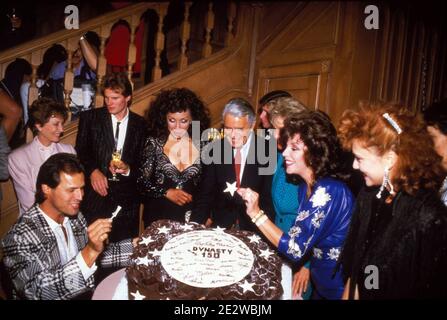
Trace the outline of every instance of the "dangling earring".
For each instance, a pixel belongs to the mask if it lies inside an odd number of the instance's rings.
[[[376,195],[377,198],[380,199],[382,195],[382,193],[385,189],[387,185],[389,182],[389,168],[387,167],[385,167],[384,175],[383,180],[378,193]],[[391,187],[392,189],[392,186]]]
[[[382,193],[385,189],[388,184],[390,188],[390,194],[394,196],[395,194],[394,188],[392,184],[389,176],[390,170],[388,167],[386,167],[384,172],[384,176],[383,181],[378,193],[376,195],[377,198],[380,199],[382,195]]]

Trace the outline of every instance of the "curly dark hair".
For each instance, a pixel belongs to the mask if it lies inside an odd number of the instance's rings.
[[[346,110],[340,120],[338,132],[343,148],[350,150],[355,140],[362,143],[365,148],[374,147],[380,157],[391,149],[397,154],[398,159],[391,177],[392,183],[396,190],[403,190],[411,195],[415,195],[418,190],[425,189],[438,191],[445,176],[441,164],[441,157],[437,155],[434,149],[432,140],[426,131],[426,125],[420,114],[416,115],[411,112],[404,106],[390,102],[373,102],[361,104],[360,111]],[[398,134],[395,128],[382,116],[386,113],[401,127],[402,133]]]
[[[199,97],[192,91],[186,88],[174,88],[172,89],[162,90],[157,96],[155,100],[151,103],[145,117],[148,124],[149,135],[157,138],[166,139],[169,134],[166,117],[168,113],[184,112],[189,110],[193,121],[200,121],[200,127],[201,133],[210,127],[210,120],[209,111]],[[192,126],[190,126],[188,130],[189,135],[191,136]]]
[[[299,134],[300,138],[307,148],[304,154],[304,159],[307,166],[312,169],[313,173],[314,182],[323,177],[331,177],[347,181],[350,177],[350,172],[346,158],[346,154],[342,149],[335,128],[331,122],[329,116],[321,111],[304,111],[289,117],[285,121],[284,128],[281,129],[279,142],[285,147],[288,140]]]

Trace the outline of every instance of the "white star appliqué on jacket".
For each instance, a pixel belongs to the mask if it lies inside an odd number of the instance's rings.
[[[329,258],[330,259],[334,260],[338,260],[338,258],[340,254],[340,250],[337,248],[331,248],[329,253],[327,253]]]
[[[312,202],[312,206],[315,207],[320,207],[325,206],[327,202],[331,200],[331,196],[327,193],[326,194],[326,189],[323,187],[318,187],[313,196],[311,197],[310,201]]]

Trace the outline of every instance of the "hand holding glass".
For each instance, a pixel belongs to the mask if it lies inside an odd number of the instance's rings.
[[[119,166],[121,163],[121,150],[115,150],[112,154],[112,161],[111,165],[116,169],[120,167]],[[116,172],[113,172],[113,177],[109,180],[114,181],[119,181],[119,180],[116,175]]]

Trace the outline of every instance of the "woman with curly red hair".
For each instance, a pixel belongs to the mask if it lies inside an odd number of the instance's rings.
[[[438,191],[444,177],[440,157],[436,154],[431,140],[426,131],[422,117],[411,113],[402,106],[389,104],[364,105],[359,112],[347,110],[342,117],[338,130],[340,139],[344,148],[352,151],[355,157],[353,167],[362,173],[367,187],[359,193],[350,228],[340,259],[346,282],[343,298],[376,299],[416,298],[440,297],[446,295],[447,241],[447,211],[437,196]]]

